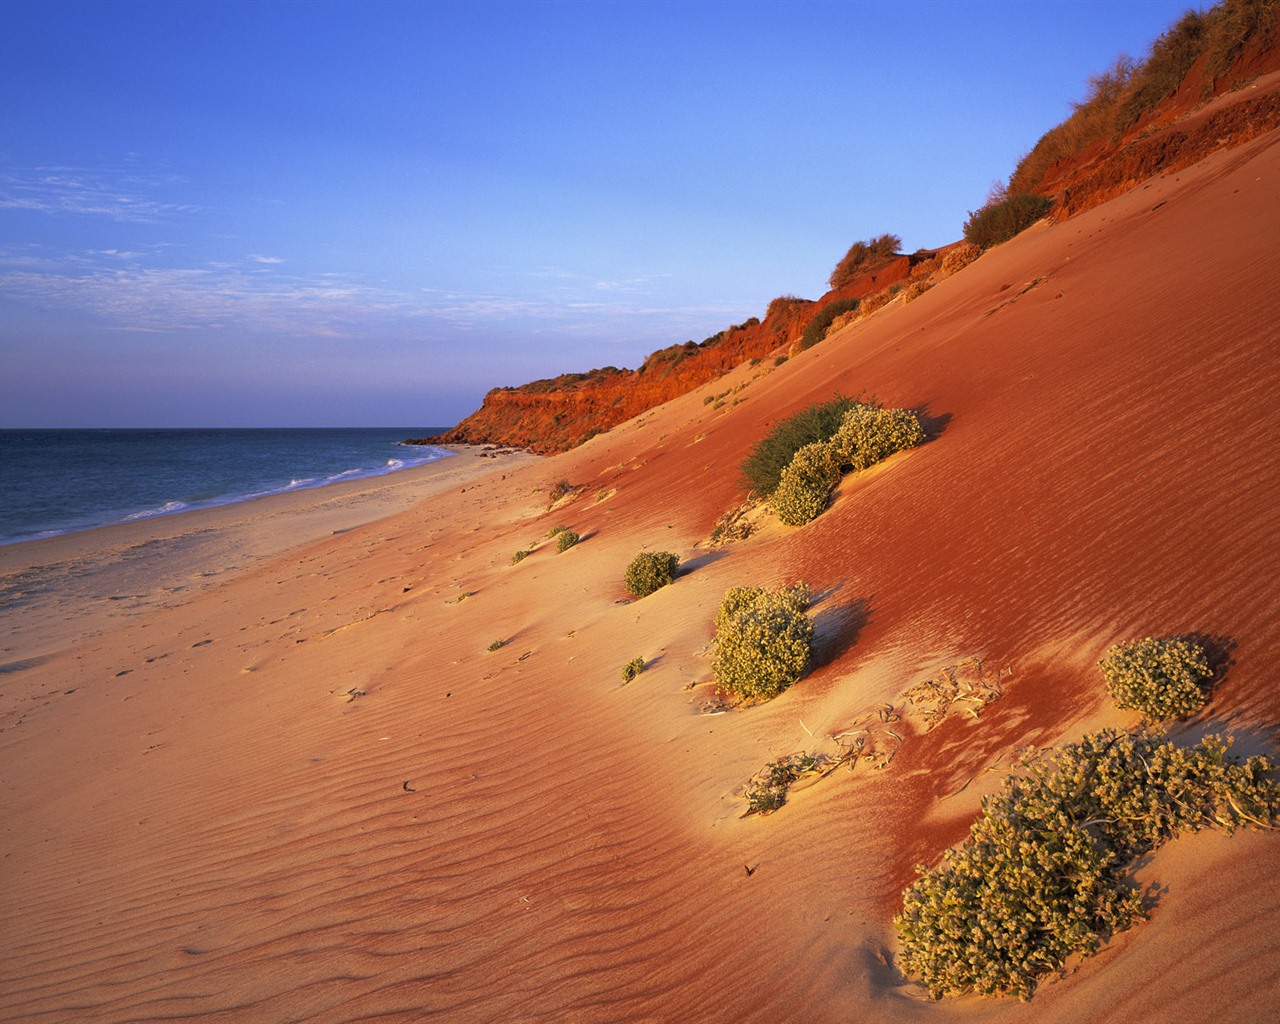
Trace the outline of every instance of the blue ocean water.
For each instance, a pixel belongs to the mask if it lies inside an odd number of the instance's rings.
[[[262,496],[383,474],[443,458],[449,453],[433,446],[402,446],[403,439],[433,436],[443,428],[421,428],[0,430],[0,545],[194,509],[230,504]]]

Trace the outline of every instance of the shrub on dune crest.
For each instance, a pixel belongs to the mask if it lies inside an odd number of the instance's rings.
[[[902,245],[901,237],[887,233],[868,240],[855,242],[833,270],[829,279],[829,285],[832,290],[838,289],[854,280],[861,272],[893,257]]]
[[[1048,214],[1053,202],[1045,196],[1022,193],[1009,195],[988,203],[977,211],[971,212],[963,227],[964,239],[984,250],[1009,240]]]
[[[806,350],[823,340],[832,329],[836,320],[857,310],[860,302],[858,298],[837,299],[822,308],[807,325],[795,348],[797,352]]]

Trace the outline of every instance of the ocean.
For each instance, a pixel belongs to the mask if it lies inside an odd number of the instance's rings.
[[[259,497],[360,478],[378,476],[444,458],[450,453],[432,446],[403,446],[403,439],[433,436],[445,428],[223,429],[132,429],[0,430],[0,545],[196,509],[232,504]]]

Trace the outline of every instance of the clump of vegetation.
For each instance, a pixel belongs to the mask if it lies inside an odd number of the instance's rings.
[[[624,586],[629,593],[636,597],[643,598],[673,582],[679,565],[679,557],[673,553],[664,551],[644,551],[635,556],[624,573]]]
[[[920,445],[924,439],[923,429],[917,416],[908,410],[895,408],[883,408],[878,405],[859,403],[846,412],[830,443],[835,460],[840,467],[847,467],[856,472],[862,471],[896,453]]]
[[[763,497],[771,495],[777,489],[782,473],[800,448],[812,443],[828,441],[840,426],[845,413],[856,404],[856,400],[837,394],[829,401],[812,405],[798,411],[775,425],[772,429],[752,450],[742,464],[741,469],[745,483],[755,493]]]
[[[863,271],[896,255],[902,244],[900,237],[889,233],[864,241],[855,242],[833,270],[829,279],[829,285],[832,290],[838,289],[851,282]]]
[[[811,301],[794,295],[788,294],[776,297],[769,302],[765,317],[766,321],[776,320],[798,309],[810,304]]]
[[[842,468],[861,471],[899,451],[916,446],[924,440],[923,430],[917,417],[908,410],[883,408],[873,404],[855,402],[843,415],[840,425],[828,441],[815,441],[800,448],[782,472],[778,484],[770,498],[770,506],[782,522],[792,526],[800,526],[814,519],[826,509],[831,490],[838,483]]]
[[[494,639],[488,646],[487,649],[490,652],[494,652],[504,647],[509,641],[504,638]]]
[[[556,525],[549,529],[546,535],[548,539],[555,537],[569,529],[566,525]]]
[[[643,658],[636,657],[624,665],[621,671],[622,683],[627,684],[634,680],[638,675],[645,671],[646,666]]]
[[[814,627],[806,613],[810,600],[807,585],[801,584],[773,591],[757,587],[735,587],[726,593],[716,617],[716,660],[713,671],[718,684],[745,699],[769,699],[777,696],[800,678],[810,658]]]
[[[747,784],[744,793],[748,806],[746,814],[768,814],[782,807],[786,802],[787,794],[792,785],[805,775],[822,772],[828,767],[828,758],[820,753],[802,753],[785,756],[769,763]]]
[[[969,242],[963,242],[957,244],[948,250],[942,257],[939,268],[942,274],[949,276],[957,272],[977,259],[982,253],[981,248]]]
[[[556,535],[556,544],[558,552],[564,552],[578,543],[580,539],[579,534],[572,530],[566,528],[559,531]]]
[[[814,442],[799,449],[781,475],[778,486],[770,498],[770,506],[783,523],[793,526],[803,525],[820,515],[826,508],[831,490],[839,480],[840,472],[833,445],[826,442]]]
[[[843,315],[857,310],[860,300],[856,298],[847,298],[833,301],[824,306],[807,325],[795,348],[797,352],[805,350],[817,344],[826,337],[835,320]]]
[[[1117,78],[1117,89],[1124,93],[1119,109],[1113,113],[1113,133],[1128,128],[1167,97],[1176,92],[1184,77],[1204,49],[1208,17],[1199,11],[1189,10],[1153,43],[1147,59],[1140,65],[1130,64],[1127,78]],[[1124,66],[1118,62],[1117,69]]]
[[[1148,722],[1163,722],[1188,716],[1201,708],[1207,699],[1203,686],[1211,674],[1205,652],[1198,645],[1182,639],[1148,637],[1111,646],[1099,664],[1109,693],[1119,708],[1139,710]]]
[[[977,211],[971,211],[963,227],[963,233],[966,241],[984,250],[1009,240],[1048,214],[1053,202],[1048,197],[1027,193],[1019,193],[1005,196],[989,201]]]
[[[1140,62],[1122,55],[1110,68],[1090,78],[1084,100],[1074,104],[1071,116],[1044,134],[1015,168],[1009,182],[1010,193],[1034,192],[1042,187],[1047,172],[1056,162],[1076,155],[1100,139],[1116,140],[1179,89],[1195,62],[1203,58],[1202,100],[1208,97],[1249,45],[1270,46],[1276,32],[1278,6],[1275,0],[1223,0],[1206,11],[1188,11],[1153,43],[1148,56]]]
[[[555,504],[575,491],[575,487],[566,479],[560,479],[551,489],[549,497],[549,507]]]
[[[1185,750],[1159,737],[1106,730],[1022,763],[1023,773],[1008,780],[997,795],[987,798],[966,842],[948,851],[937,868],[918,866],[919,879],[904,893],[903,908],[894,921],[902,942],[901,964],[905,972],[919,976],[935,999],[949,993],[1012,994],[1029,999],[1040,977],[1060,969],[1070,955],[1094,953],[1110,934],[1125,929],[1144,916],[1140,893],[1126,884],[1125,873],[1133,860],[1185,832],[1221,825],[1229,832],[1247,824],[1269,827],[1280,813],[1280,794],[1269,759],[1253,756],[1243,762],[1227,754],[1229,743],[1213,735]]]
[[[511,562],[512,565],[518,564],[533,552],[524,549],[515,551],[512,557]]]

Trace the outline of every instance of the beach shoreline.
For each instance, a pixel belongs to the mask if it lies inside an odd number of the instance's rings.
[[[136,614],[149,607],[185,598],[290,549],[374,523],[502,469],[537,457],[508,451],[496,459],[478,446],[441,445],[448,457],[390,473],[250,499],[226,505],[184,511],[0,546],[0,664],[45,654],[100,626],[94,614],[95,609]]]

